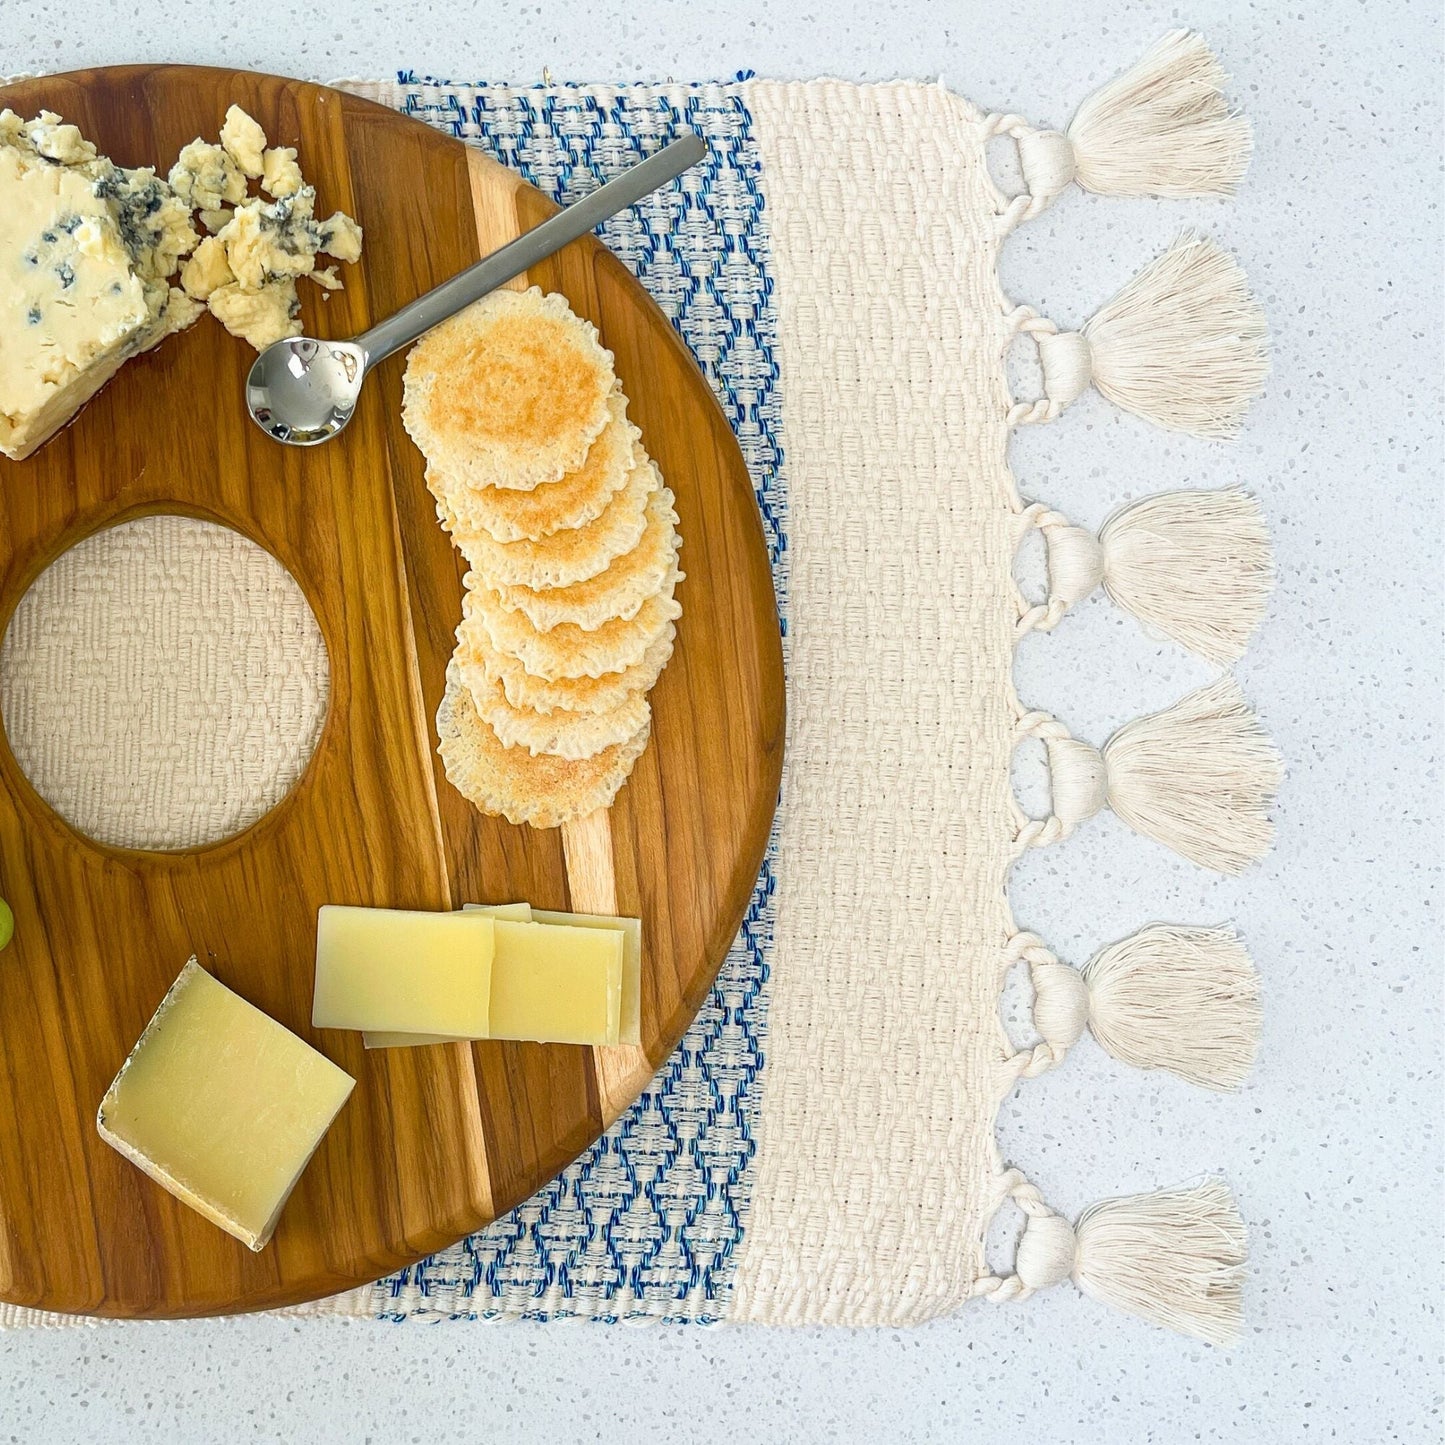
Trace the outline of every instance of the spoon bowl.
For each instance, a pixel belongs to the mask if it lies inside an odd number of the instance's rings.
[[[351,421],[369,360],[366,352],[357,342],[320,340],[295,336],[273,344],[258,356],[247,377],[246,398],[251,416],[264,431],[278,441],[299,446],[317,445],[337,435]]]
[[[338,435],[352,418],[367,370],[475,301],[672,180],[707,155],[707,143],[691,131],[554,216],[443,283],[351,341],[327,341],[298,336],[273,343],[259,355],[248,376],[245,399],[252,418],[272,439],[289,445],[314,446]]]

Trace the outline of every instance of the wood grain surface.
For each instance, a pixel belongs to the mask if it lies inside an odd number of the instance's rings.
[[[284,803],[240,836],[190,854],[109,849],[78,836],[38,796],[0,743],[0,891],[16,913],[16,939],[0,957],[0,1299],[41,1308],[116,1316],[184,1316],[262,1308],[314,1298],[375,1278],[454,1241],[524,1199],[596,1138],[669,1054],[701,1003],[740,924],[765,848],[781,772],[785,703],[771,575],[751,486],[728,423],[675,331],[617,259],[587,237],[527,275],[599,325],[651,452],[677,496],[684,546],[678,650],[654,693],[654,739],[612,809],[564,830],[537,831],[482,817],[448,785],[435,751],[434,717],[460,611],[462,563],[437,524],[420,457],[400,425],[402,356],[381,366],[340,440],[308,451],[274,445],[244,415],[241,384],[254,354],[209,318],[126,367],[68,428],[23,464],[0,459],[0,629],[34,578],[65,549],[98,530],[148,513],[185,513],[228,525],[269,549],[298,580],[324,632],[331,670],[331,708],[311,764]],[[296,145],[323,214],[342,207],[365,226],[365,254],[331,298],[303,282],[303,324],[310,335],[350,336],[551,213],[551,203],[495,163],[414,121],[324,87],[255,74],[185,67],[126,67],[31,80],[0,89],[0,106],[57,110],[122,165],[168,164],[193,136],[213,138],[233,101],[257,116],[274,144]],[[310,1029],[315,910],[326,902],[430,909],[509,900],[643,917],[643,1048],[607,1050],[506,1043],[365,1052],[356,1035]],[[357,1078],[359,1085],[296,1189],[270,1247],[256,1255],[176,1201],[100,1141],[93,1120],[101,1095],[183,962],[193,952],[228,985],[309,1040]]]

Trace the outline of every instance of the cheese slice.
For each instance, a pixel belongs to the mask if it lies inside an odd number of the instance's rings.
[[[608,1046],[618,1043],[623,955],[623,936],[615,931],[502,921],[495,924],[499,965],[493,972],[489,1038]]]
[[[256,1251],[264,1248],[296,1183],[355,1084],[352,1078],[311,1046],[212,977],[192,958],[172,985],[103,1098],[96,1121],[101,1137],[176,1197]]]
[[[453,1034],[415,1033],[381,1030],[364,1030],[363,1043],[366,1049],[416,1046],[443,1043],[469,1042],[469,1039]],[[462,911],[485,913],[496,919],[525,922],[532,920],[532,910],[526,901],[505,904],[483,905],[467,904]]]
[[[326,905],[318,913],[316,966],[312,1021],[317,1028],[376,1029],[480,1037],[487,1035],[494,947],[494,919],[480,912],[423,912]]]
[[[539,923],[619,931],[623,938],[623,955],[618,1043],[626,1045],[639,1045],[641,1041],[641,982],[642,932],[640,919],[591,914],[582,914],[532,909],[531,919]]]
[[[622,1042],[621,1022],[629,1007],[640,1016],[640,921],[528,910],[535,923],[519,922],[520,905],[466,905],[464,912],[490,912],[495,921],[496,949],[492,973],[488,1038],[606,1046]],[[460,1036],[371,1030],[363,1034],[366,1048],[381,1048],[464,1041]],[[629,1000],[628,975],[634,980]]]

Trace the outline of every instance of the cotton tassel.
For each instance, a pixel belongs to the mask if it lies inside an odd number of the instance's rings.
[[[1246,118],[1231,111],[1222,93],[1227,78],[1222,65],[1197,33],[1178,29],[1165,35],[1134,67],[1085,100],[1066,131],[1074,153],[1075,180],[1086,189],[1106,195],[1178,197],[1231,194],[1244,172],[1251,150],[1251,128]]]
[[[1015,1277],[1026,1293],[1046,1288],[1070,1277],[1082,1291],[1101,1302],[1159,1325],[1224,1347],[1235,1342],[1241,1323],[1242,1266],[1246,1256],[1244,1227],[1230,1192],[1221,1180],[1212,1179],[1192,1189],[1142,1194],[1101,1202],[1085,1210],[1075,1226],[1040,1205],[1031,1209],[1015,1255]]]
[[[1261,620],[1273,581],[1272,556],[1262,510],[1254,498],[1239,490],[1164,493],[1139,500],[1113,514],[1098,533],[1104,554],[1103,587],[1110,599],[1144,623],[1221,666],[1238,659]]]
[[[1082,327],[1082,348],[1070,333],[1038,338],[1047,396],[1056,396],[1049,383],[1050,352],[1062,352],[1064,390],[1078,394],[1081,357],[1068,352],[1085,352],[1085,379],[1114,404],[1160,426],[1208,438],[1234,436],[1249,405],[1262,388],[1268,369],[1265,319],[1237,262],[1213,241],[1186,235],[1133,279]]]
[[[1062,836],[1107,806],[1135,830],[1162,843],[1202,866],[1235,874],[1267,852],[1274,834],[1268,811],[1282,775],[1279,755],[1246,703],[1236,683],[1227,676],[1185,697],[1169,709],[1135,720],[1117,731],[1101,750],[1078,738],[1045,735],[1054,815],[1039,835]]]
[[[1268,852],[1274,833],[1268,812],[1282,774],[1280,757],[1232,678],[1223,677],[1165,710],[1127,723],[1103,747],[1108,805],[1126,823],[1205,867],[1236,874]]]
[[[1238,658],[1261,619],[1273,579],[1272,559],[1261,507],[1251,496],[1238,490],[1162,493],[1125,506],[1107,521],[1097,536],[1045,514],[1044,534],[1048,551],[1049,601],[1028,615],[1029,626],[1051,627],[1066,608],[1080,601],[1101,584],[1111,600],[1153,630],[1168,636],[1209,660],[1223,665]]]
[[[1075,1227],[1076,1256],[1072,1277],[1082,1291],[1101,1302],[1161,1326],[1225,1347],[1235,1342],[1240,1330],[1242,1269],[1246,1256],[1245,1228],[1229,1190],[1221,1180],[1212,1179],[1193,1189],[1136,1195],[1100,1202],[1085,1210]]]
[[[1249,1073],[1257,1050],[1261,1016],[1258,973],[1232,929],[1153,925],[1101,951],[1079,971],[1087,986],[1089,1028],[1103,1048],[1118,1061],[1143,1069],[1164,1068],[1189,1082],[1219,1091],[1237,1088]]]

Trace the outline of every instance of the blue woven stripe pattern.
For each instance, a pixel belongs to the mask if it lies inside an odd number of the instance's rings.
[[[488,1228],[378,1285],[382,1318],[578,1318],[711,1323],[722,1319],[746,1218],[764,1054],[766,989],[772,940],[777,838],[773,839],[740,931],[707,1002],[674,1054],[633,1108],[607,1134],[539,1194]],[[775,308],[758,156],[740,84],[615,88],[452,86],[402,73],[405,112],[484,148],[560,202],[569,204],[690,125],[709,140],[709,158],[676,185],[602,227],[604,241],[640,279],[687,342],[734,427],[756,491],[784,619],[787,587],[786,502],[782,483]]]

